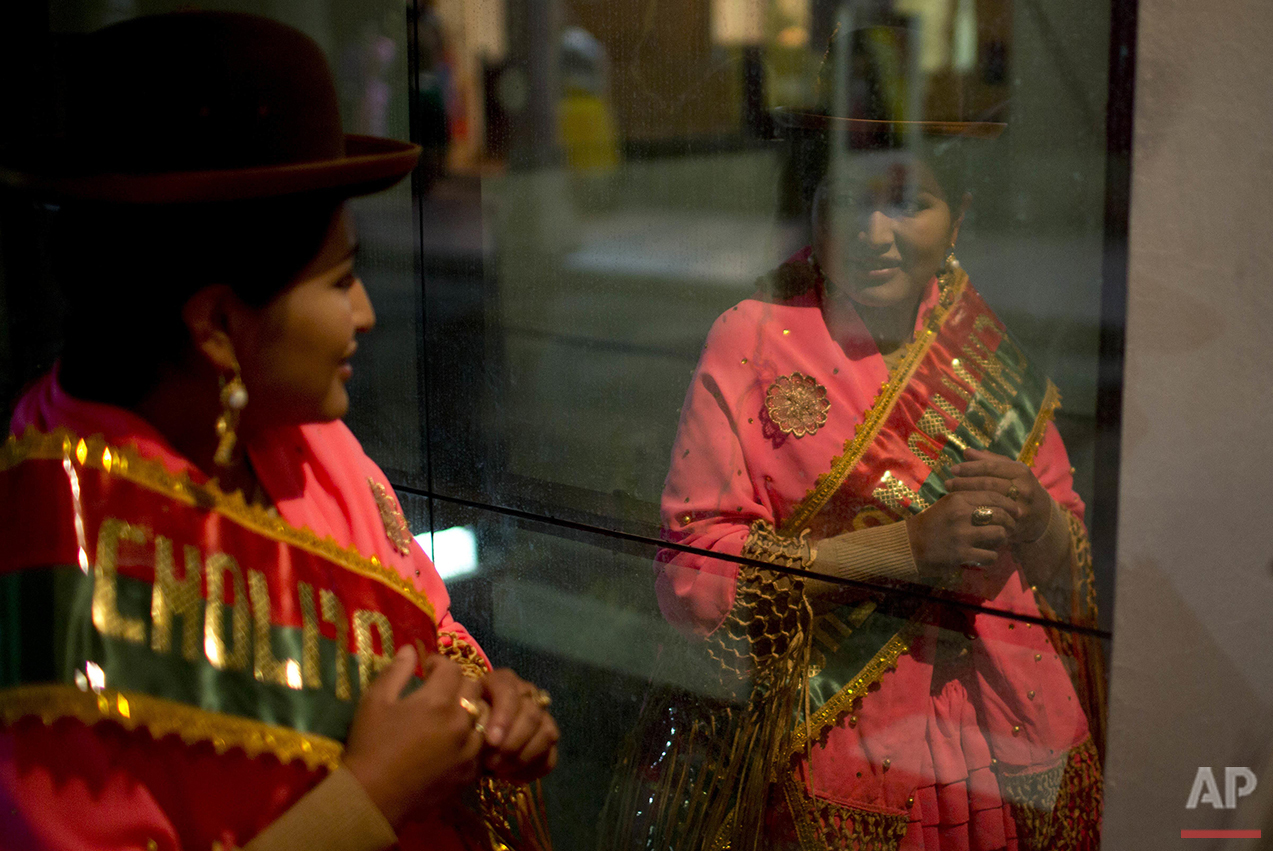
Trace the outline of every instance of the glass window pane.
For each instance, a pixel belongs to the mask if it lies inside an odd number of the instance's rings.
[[[765,848],[795,847],[795,836],[815,835],[829,848],[849,838],[989,842],[1026,834],[1041,847],[1059,847],[1061,834],[1085,836],[1093,848],[1100,818],[1105,640],[1086,634],[1054,630],[1031,619],[1009,619],[980,608],[859,585],[818,591],[810,612],[797,591],[804,577],[715,559],[697,561],[695,579],[676,573],[675,553],[435,499],[434,524],[450,535],[461,529],[476,542],[477,570],[448,580],[453,614],[471,630],[492,658],[553,693],[552,710],[563,730],[560,767],[543,782],[556,848],[698,847],[705,836],[729,835],[728,815],[749,825],[734,836],[762,836]],[[409,518],[423,513],[422,498],[407,495],[403,503]],[[842,595],[828,612],[820,602],[828,591]]]
[[[1103,246],[1108,16],[1001,0],[825,4],[720,0],[671,18],[637,16],[576,2],[522,2],[490,17],[439,4],[421,18],[416,37],[451,46],[455,63],[421,48],[421,103],[448,91],[463,105],[441,115],[417,109],[416,136],[446,148],[447,167],[421,198],[431,486],[437,494],[734,554],[742,544],[685,534],[694,524],[769,522],[785,538],[809,528],[812,545],[881,521],[905,519],[938,502],[967,448],[1038,462],[1032,472],[1000,466],[984,488],[966,496],[963,514],[988,504],[991,527],[1022,526],[948,561],[1036,560],[1012,549],[1051,530],[1058,565],[1069,520],[1047,509],[1049,495],[1079,521],[1094,510]],[[1027,584],[1051,587],[1056,617],[1108,627],[1114,576],[1104,562],[1087,579],[1085,528],[1073,526],[1074,569],[1030,570]],[[813,498],[817,483],[839,478],[844,457],[854,472],[827,501]],[[854,440],[870,431],[874,467]],[[924,331],[939,324],[949,330],[933,344]],[[1071,605],[1076,575],[1084,605]]]

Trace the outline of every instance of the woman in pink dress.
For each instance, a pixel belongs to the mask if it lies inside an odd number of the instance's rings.
[[[663,534],[676,546],[660,553],[657,588],[664,615],[704,643],[738,697],[705,716],[668,708],[660,735],[645,731],[642,753],[623,767],[638,793],[612,812],[642,847],[764,849],[1097,849],[1102,789],[1095,736],[1102,695],[1087,653],[1037,621],[1054,616],[1044,598],[1065,600],[1065,617],[1092,626],[1091,570],[1082,513],[1065,448],[1051,420],[1060,397],[974,290],[953,252],[968,204],[955,162],[964,136],[997,134],[1001,124],[911,124],[787,115],[828,130],[835,121],[863,148],[834,159],[812,202],[812,243],[761,281],[757,293],[720,315],[709,334],[685,402],[662,501]],[[918,151],[900,147],[918,128],[926,136]]]
[[[358,336],[373,326],[375,314],[353,266],[356,242],[344,201],[388,187],[410,173],[419,155],[416,145],[341,133],[333,82],[318,44],[289,27],[247,15],[189,13],[138,19],[99,31],[82,44],[84,75],[72,75],[68,150],[39,167],[10,166],[5,180],[61,204],[59,262],[69,304],[65,355],[19,402],[0,459],[0,589],[6,612],[0,682],[0,834],[7,849],[544,848],[548,842],[532,782],[554,767],[558,734],[545,694],[506,669],[494,670],[475,640],[450,614],[447,590],[410,532],[389,481],[342,422]]]

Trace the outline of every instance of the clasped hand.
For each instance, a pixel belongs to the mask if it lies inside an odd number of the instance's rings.
[[[550,714],[537,701],[538,690],[507,669],[494,670],[479,681],[464,676],[459,665],[437,654],[424,655],[421,687],[403,696],[421,652],[405,645],[366,691],[356,710],[343,760],[390,823],[396,827],[411,811],[444,801],[461,788],[474,782],[482,768],[497,778],[526,783],[547,774],[556,765],[559,731]]]
[[[965,461],[950,467],[952,478],[944,483],[948,492],[931,506],[906,520],[913,553],[921,574],[933,578],[943,577],[960,565],[983,565],[992,563],[1004,547],[1036,540],[1046,531],[1051,509],[1051,498],[1026,464],[987,451],[968,449]],[[974,522],[974,512],[982,506],[990,509],[988,520],[981,523]]]

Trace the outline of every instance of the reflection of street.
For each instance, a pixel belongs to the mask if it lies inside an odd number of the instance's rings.
[[[781,260],[783,241],[771,217],[672,211],[622,209],[606,216],[593,218],[582,227],[581,247],[566,258],[563,265],[571,271],[602,276],[640,276],[663,279],[689,286],[712,285],[728,289],[750,288],[758,276]]]
[[[567,508],[595,516],[603,499],[638,532],[650,529],[685,386],[708,329],[720,312],[752,293],[755,279],[800,245],[799,230],[764,213],[641,203],[590,213],[571,234],[573,249],[559,256],[501,249],[501,240],[524,247],[529,241],[514,231],[536,225],[500,215],[510,176],[481,182],[477,177],[449,177],[421,202],[422,227],[417,228],[409,199],[400,194],[358,204],[360,266],[378,310],[378,326],[361,347],[353,387],[371,403],[357,407],[356,429],[388,465],[422,481],[423,415],[414,366],[424,317],[428,318],[425,353],[433,379],[429,411],[435,449],[434,487],[486,502],[496,493],[518,498],[521,508],[550,505],[545,482],[566,486],[575,494]],[[1095,402],[1096,302],[1075,295],[1095,291],[1100,275],[1091,237],[1056,234],[1003,236],[969,229],[959,254],[989,302],[1019,332],[1026,350],[1045,364],[1065,393],[1064,420],[1083,486]],[[418,290],[413,254],[417,240],[422,241],[423,298]],[[483,467],[501,457],[498,470]]]

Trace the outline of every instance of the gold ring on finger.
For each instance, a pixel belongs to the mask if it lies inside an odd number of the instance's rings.
[[[1020,491],[1015,482],[1010,482],[1010,484],[1006,494],[1008,498],[1015,501],[1018,500],[1021,495]]]
[[[462,695],[459,699],[459,704],[472,718],[476,726],[480,727],[481,725],[479,720],[481,716],[481,711],[477,704]]]
[[[534,692],[531,696],[535,704],[541,708],[548,708],[552,703],[552,699],[548,691],[541,688],[536,688]]]
[[[993,509],[989,506],[982,505],[975,508],[971,513],[971,523],[975,526],[983,526],[988,525],[993,522],[994,516]]]

